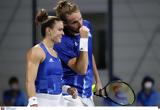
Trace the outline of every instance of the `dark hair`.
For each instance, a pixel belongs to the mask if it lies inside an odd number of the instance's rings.
[[[143,90],[144,88],[144,84],[147,82],[152,82],[153,86],[154,84],[154,79],[153,78],[149,76],[145,76],[143,79],[141,85]]]
[[[17,77],[14,76],[10,78],[8,84],[9,82],[9,86],[10,85],[14,83],[19,83],[19,81]]]
[[[57,5],[54,9],[56,10],[56,15],[65,22],[67,22],[66,15],[70,15],[74,12],[80,11],[79,10],[78,4],[77,6],[75,3],[74,3],[70,1],[64,0],[60,0],[62,1],[59,1]]]
[[[118,81],[118,80],[122,81],[123,80],[118,77],[114,76],[111,78],[111,81]]]
[[[58,17],[54,16],[48,16],[48,14],[46,10],[44,9],[42,9],[37,13],[35,21],[37,25],[38,24],[40,23],[41,25],[41,33],[43,37],[46,35],[46,29],[47,27],[52,28],[53,28],[54,25],[56,21],[61,21]]]

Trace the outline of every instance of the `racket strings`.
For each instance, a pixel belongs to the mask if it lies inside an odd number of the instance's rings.
[[[109,99],[114,102],[121,105],[130,105],[134,103],[135,99],[135,94],[131,87],[126,83],[125,82],[121,82],[117,81],[119,82],[112,82],[108,84],[102,89],[100,89],[98,93],[93,93],[96,95],[104,98]]]

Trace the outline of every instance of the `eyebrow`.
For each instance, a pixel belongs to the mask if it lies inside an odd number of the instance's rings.
[[[71,23],[75,23],[82,19],[82,17],[79,18],[79,19],[71,22],[70,20]]]

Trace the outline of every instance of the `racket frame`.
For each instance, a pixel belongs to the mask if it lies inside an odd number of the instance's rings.
[[[100,94],[96,94],[96,92],[94,92],[94,95],[101,97],[108,100],[108,99],[116,104],[123,106],[128,106],[132,105],[135,101],[136,100],[136,96],[134,91],[131,86],[127,83],[123,81],[117,80],[119,81],[112,81],[108,83],[101,89],[99,91]],[[106,89],[108,86],[109,85],[113,83],[123,83],[127,85],[131,90],[134,96],[134,100],[133,100],[132,104],[126,104],[124,105],[117,102],[111,99],[108,95]],[[104,94],[106,95],[102,95],[102,91],[104,90]]]

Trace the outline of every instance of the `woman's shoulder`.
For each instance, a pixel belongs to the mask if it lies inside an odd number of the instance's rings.
[[[44,52],[40,46],[39,44],[38,44],[34,46],[30,49],[29,50],[27,53],[27,56],[30,56],[38,58],[42,58],[45,53]]]

